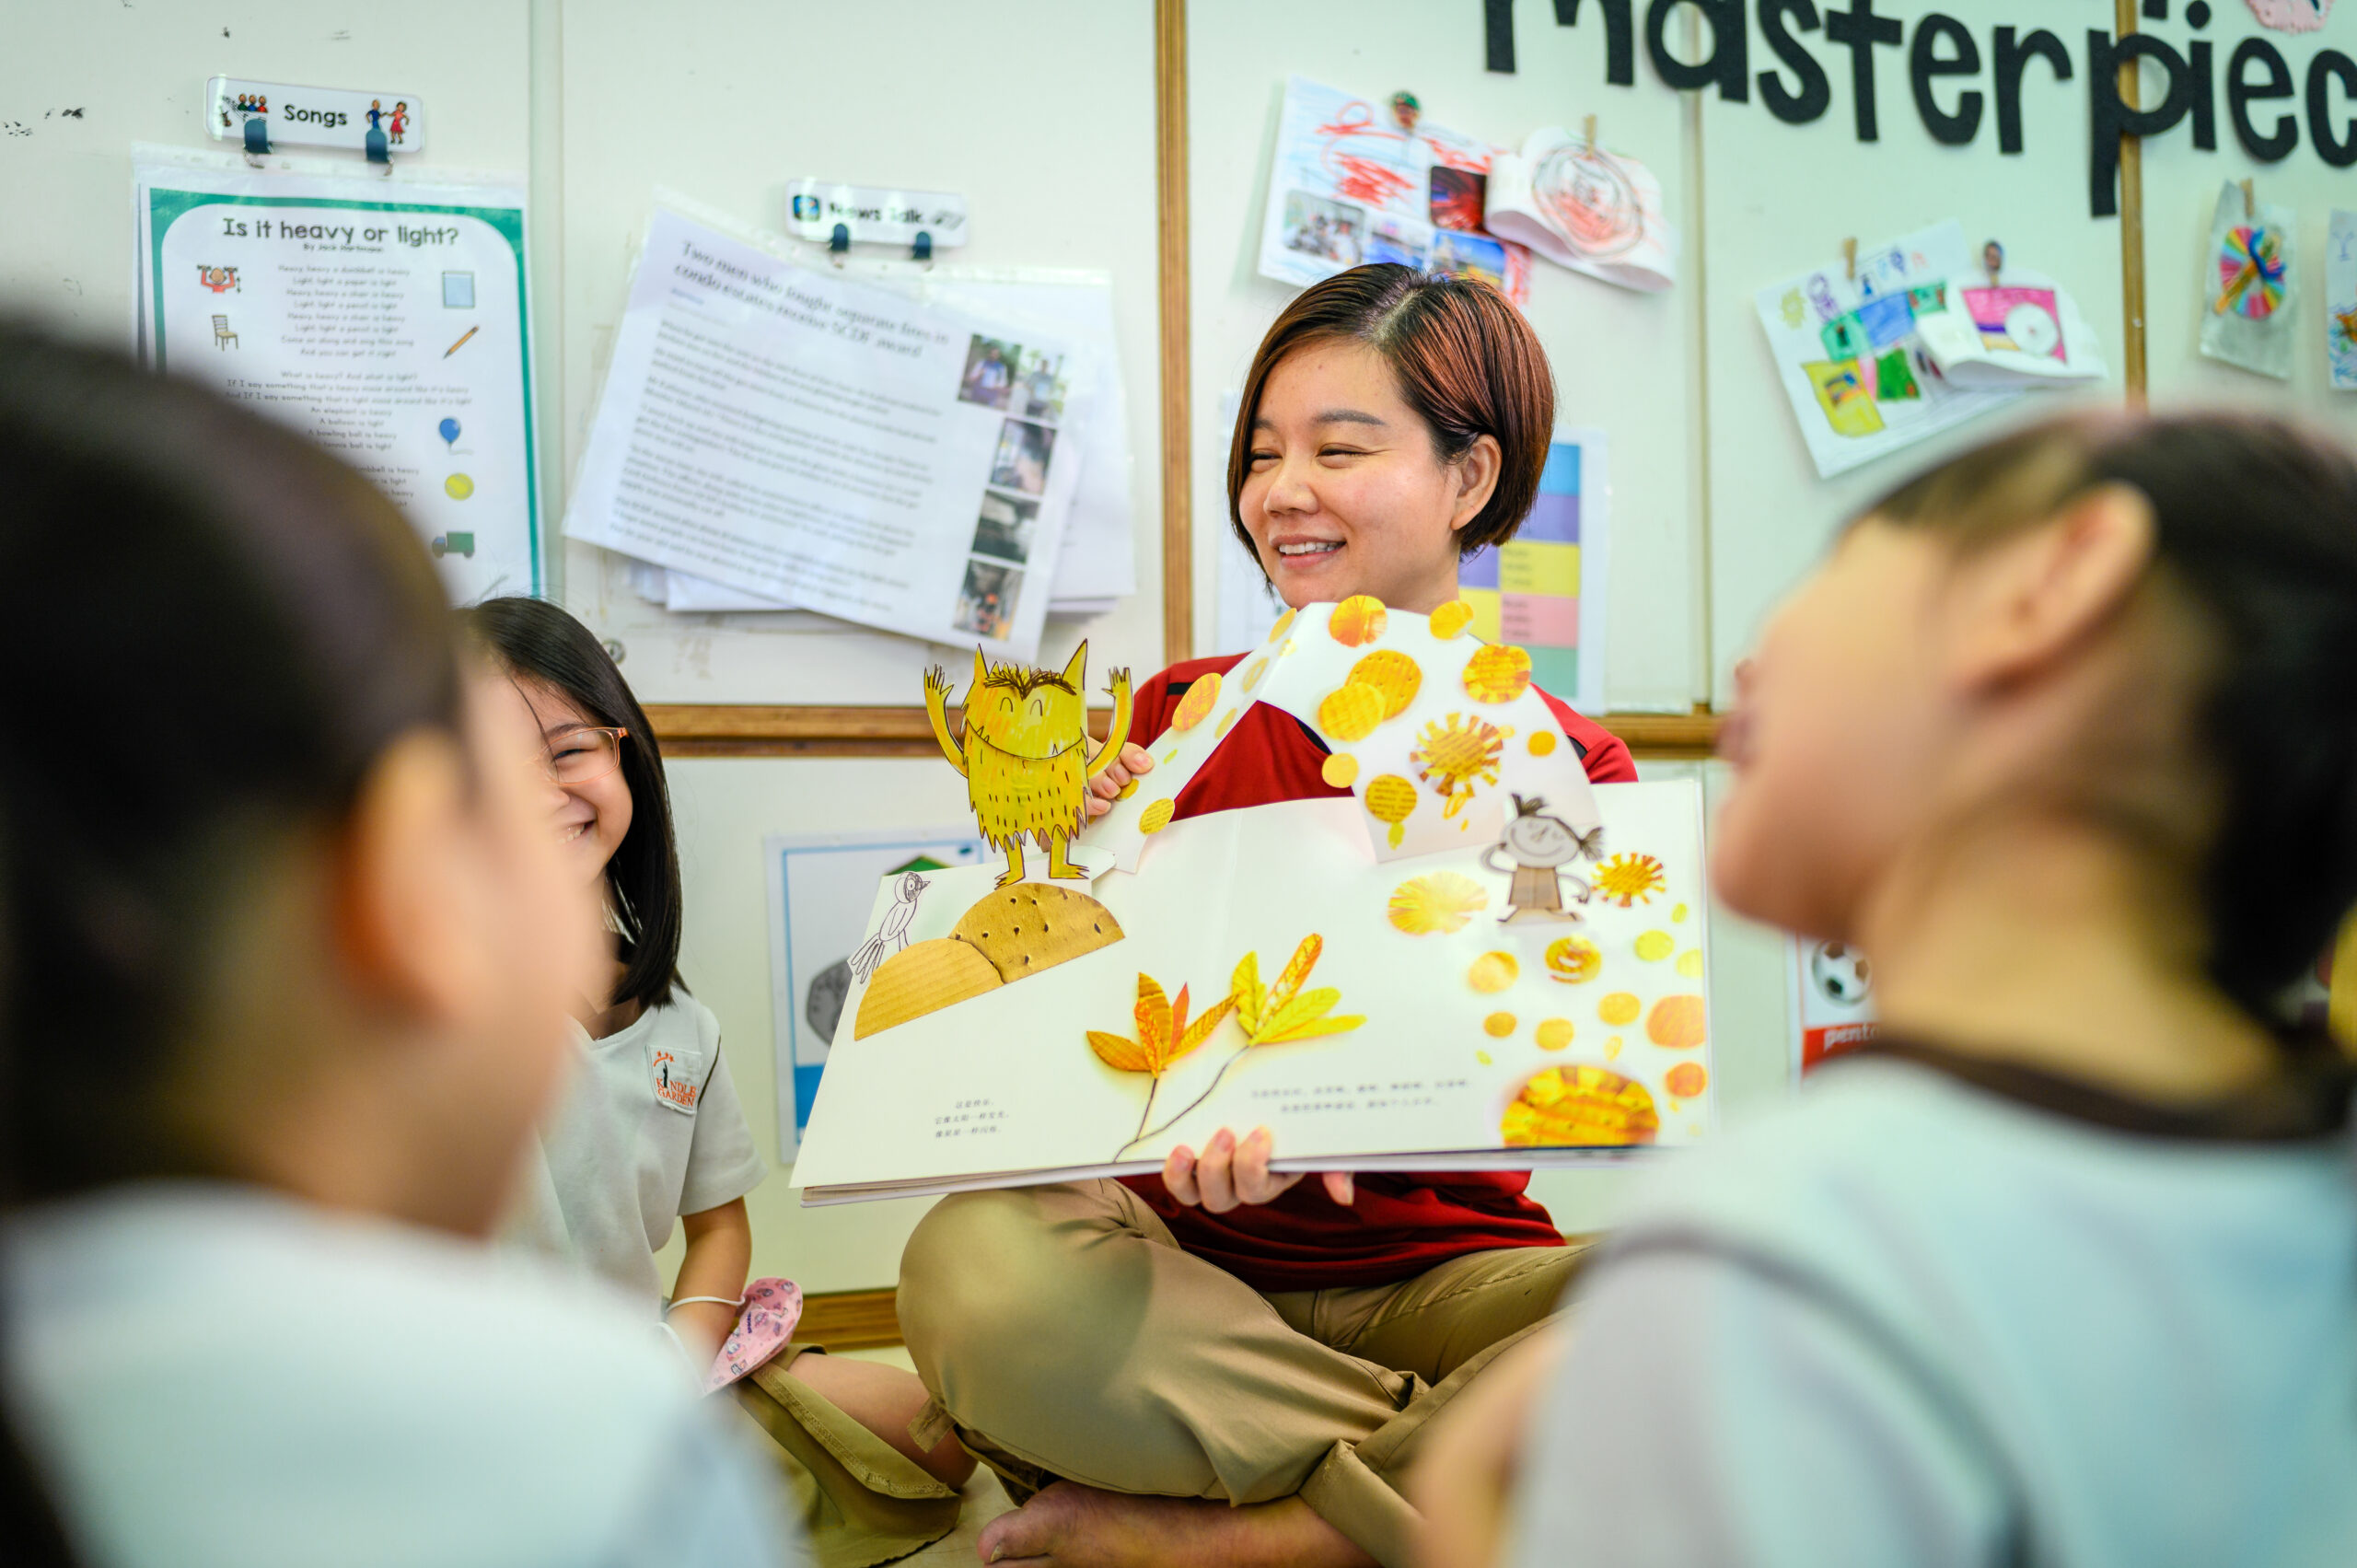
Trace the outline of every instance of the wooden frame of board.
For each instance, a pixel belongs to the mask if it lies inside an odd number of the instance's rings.
[[[1165,664],[1191,657],[1193,599],[1186,0],[1155,0],[1158,212],[1160,437],[1162,495],[1162,602]],[[730,704],[650,704],[646,710],[658,739],[672,756],[926,756],[936,749],[928,717],[922,708]],[[2136,137],[2122,135],[2119,165],[2123,292],[2123,376],[2131,406],[2142,407],[2146,394],[2141,146]],[[1607,714],[1598,720],[1640,756],[1706,757],[1714,745],[1719,717],[1700,703],[1689,714]],[[2122,37],[2136,29],[2139,0],[2115,0],[2116,29]],[[2121,66],[2120,94],[2131,108],[2139,101],[2133,63]],[[1097,710],[1091,727],[1101,740],[1110,714]]]

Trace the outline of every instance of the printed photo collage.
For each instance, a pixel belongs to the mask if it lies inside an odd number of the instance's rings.
[[[998,641],[1009,635],[1036,540],[1038,517],[1068,390],[1065,356],[978,333],[972,335],[958,394],[959,401],[1004,413],[987,484],[980,500],[954,624],[961,630]]]

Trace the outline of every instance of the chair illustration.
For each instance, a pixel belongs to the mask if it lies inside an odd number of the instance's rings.
[[[215,341],[217,349],[224,349],[227,344],[238,343],[238,334],[228,329],[228,317],[223,314],[215,314],[213,318]]]

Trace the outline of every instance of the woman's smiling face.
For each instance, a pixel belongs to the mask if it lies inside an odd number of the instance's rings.
[[[1405,401],[1393,373],[1377,352],[1352,341],[1306,342],[1276,365],[1265,382],[1249,434],[1248,461],[1237,508],[1270,581],[1291,608],[1366,593],[1399,610],[1425,614],[1456,596],[1459,528],[1478,516],[1496,486],[1499,444],[1485,435],[1456,463],[1439,459],[1431,425]]]

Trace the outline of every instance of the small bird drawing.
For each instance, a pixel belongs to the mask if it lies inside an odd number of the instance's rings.
[[[859,981],[865,981],[882,960],[905,949],[909,943],[908,934],[921,893],[930,885],[929,880],[912,870],[902,877],[895,893],[895,902],[886,913],[881,928],[851,958],[851,969]]]

